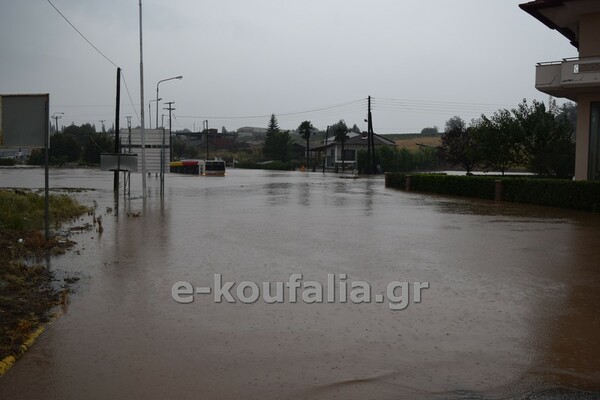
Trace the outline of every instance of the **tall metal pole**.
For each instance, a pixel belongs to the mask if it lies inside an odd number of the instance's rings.
[[[208,162],[209,156],[209,129],[208,120],[205,120],[204,122],[206,126],[205,130],[206,134],[206,159]]]
[[[158,103],[160,99],[159,98],[159,87],[160,83],[167,81],[173,80],[178,79],[176,80],[180,80],[184,77],[181,75],[179,76],[173,77],[165,79],[158,81],[156,88],[156,128],[158,128]]]
[[[327,126],[326,130],[325,145],[325,156],[323,162],[323,171],[321,172],[325,173],[326,163],[327,157],[327,153],[328,137],[330,126]]]
[[[120,115],[120,84],[121,68],[118,66],[117,71],[116,102],[115,119],[115,143],[114,150],[116,154],[120,153],[120,140],[119,133],[120,127],[119,123]],[[114,192],[118,197],[119,186],[120,160],[120,156],[118,156],[118,170],[114,172]],[[118,214],[118,209],[114,211]]]
[[[145,150],[146,144],[145,140],[144,111],[144,97],[143,64],[143,51],[142,28],[142,0],[139,0],[139,22],[140,44],[140,100],[141,108],[140,106],[141,122],[141,137],[142,169],[142,188],[143,192],[142,196],[145,200],[146,196],[146,163]]]
[[[45,187],[44,191],[45,195],[44,203],[45,221],[45,238],[48,242],[50,235],[49,227],[50,225],[49,220],[50,216],[49,207],[49,153],[50,147],[49,126],[50,124],[48,119],[49,109],[49,96],[47,96],[45,103],[45,113],[46,117],[45,126],[45,155],[44,153],[45,161]]]
[[[162,127],[162,144],[160,154],[160,192],[161,198],[164,194],[164,169],[165,143],[165,129],[166,128]]]

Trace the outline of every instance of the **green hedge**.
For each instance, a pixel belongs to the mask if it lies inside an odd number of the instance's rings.
[[[496,181],[502,181],[503,200],[513,202],[559,207],[596,212],[600,212],[600,182],[586,181],[577,181],[553,179],[496,177],[482,176],[452,176],[437,174],[403,174],[387,173],[386,178],[386,187],[392,187],[406,190],[406,178],[410,175],[410,190],[442,194],[475,197],[494,200]]]
[[[488,199],[494,199],[495,191],[495,179],[488,177],[460,176],[453,176],[442,174],[404,174],[388,173],[386,176],[386,186],[406,189],[406,177],[410,175],[410,190],[436,193],[441,194],[464,196],[474,197]]]
[[[507,179],[503,180],[504,200],[509,201],[575,209],[596,212],[600,212],[600,182],[590,181],[578,181],[551,179],[533,179]]]
[[[0,158],[0,166],[15,166],[16,164],[16,163],[15,159],[11,158]]]

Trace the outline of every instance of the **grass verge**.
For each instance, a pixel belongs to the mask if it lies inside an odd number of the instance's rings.
[[[35,260],[42,256],[61,253],[74,244],[72,241],[52,239],[46,240],[41,230],[44,224],[44,198],[30,191],[0,189],[0,361],[11,356],[17,359],[22,353],[22,345],[27,342],[28,338],[49,320],[51,309],[63,302],[66,291],[57,287],[53,273],[43,265],[36,264]],[[64,194],[50,196],[50,220],[53,227],[58,228],[65,223],[72,221],[91,210]]]

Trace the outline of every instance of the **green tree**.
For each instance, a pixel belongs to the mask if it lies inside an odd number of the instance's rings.
[[[347,135],[349,131],[347,126],[344,120],[340,120],[340,121],[332,126],[331,130],[332,130],[335,141],[341,145],[342,171],[345,171],[345,142],[348,137]]]
[[[466,130],[467,128],[465,121],[460,117],[459,116],[455,116],[446,121],[445,128],[445,132],[448,132],[452,130]]]
[[[559,117],[563,117],[567,119],[571,125],[573,132],[576,132],[577,118],[578,113],[577,112],[577,104],[572,102],[563,103],[559,109]]]
[[[377,147],[375,151],[377,157],[384,172],[400,172],[423,171],[430,171],[440,169],[440,164],[437,149],[431,148],[421,149],[413,152],[407,149],[400,149],[389,146]],[[360,150],[357,155],[357,161],[359,172],[364,173],[367,169],[367,150]]]
[[[276,142],[277,142],[276,136],[280,131],[276,117],[274,114],[272,114],[269,121],[264,143],[263,150],[263,154],[265,158],[270,159],[275,159],[277,155],[277,146]]]
[[[524,100],[513,112],[523,131],[523,147],[529,170],[537,174],[555,176],[565,178],[571,178],[574,172],[575,156],[575,142],[573,126],[571,121],[567,114],[561,112],[555,100],[550,100],[547,108],[543,102],[534,100],[531,105]]]
[[[310,166],[309,156],[310,146],[310,138],[313,132],[314,128],[311,122],[309,121],[304,121],[299,125],[298,130],[298,132],[301,137],[306,140],[306,163],[308,169]]]
[[[45,150],[43,149],[32,149],[29,156],[27,160],[27,164],[30,165],[44,165],[45,159]]]
[[[268,126],[263,149],[263,154],[266,159],[286,162],[291,160],[292,152],[292,139],[288,131],[281,131],[276,118],[274,114],[272,114]]]
[[[454,117],[446,122],[446,129],[441,138],[440,153],[441,157],[449,164],[453,166],[459,165],[466,170],[467,174],[470,174],[474,167],[478,164],[480,160],[477,143],[475,137],[473,128],[467,128],[465,122],[459,117]]]
[[[360,134],[361,132],[360,128],[356,125],[358,124],[353,124],[352,128],[349,129],[349,132],[357,133]]]
[[[53,164],[62,164],[79,160],[81,153],[80,147],[74,137],[67,133],[56,133],[50,137],[50,162]]]
[[[172,148],[173,155],[176,160],[187,159],[192,159],[197,158],[199,153],[198,148],[189,145],[183,140],[179,138],[175,137],[172,142],[173,150]]]
[[[96,133],[89,136],[87,141],[84,147],[82,157],[82,161],[87,164],[100,164],[100,154],[105,153],[114,152],[114,138],[106,134],[100,133]]]
[[[421,130],[421,135],[434,136],[439,134],[439,130],[437,126],[432,126],[434,127],[426,127]]]
[[[521,126],[511,112],[507,110],[500,110],[494,114],[490,119],[484,116],[473,124],[473,128],[480,153],[482,167],[486,171],[499,171],[504,175],[505,171],[514,166],[523,163],[523,136]]]
[[[88,141],[89,140],[89,136],[96,133],[95,127],[88,123],[78,126],[73,123],[71,125],[64,128],[63,133],[71,135],[76,140],[80,147],[80,149],[83,148]]]

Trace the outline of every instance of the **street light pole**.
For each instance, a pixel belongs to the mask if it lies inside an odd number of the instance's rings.
[[[140,106],[140,120],[141,145],[142,163],[142,189],[143,193],[142,196],[145,201],[147,195],[146,192],[146,173],[145,140],[144,111],[144,94],[143,65],[143,61],[142,20],[142,0],[139,0],[139,23],[140,45]]]
[[[173,77],[161,80],[157,83],[156,90],[156,126],[158,129],[158,111],[159,93],[159,87],[160,83],[171,80],[176,80],[174,79],[180,80],[184,77],[180,75],[180,76]]]
[[[157,98],[159,99],[155,99],[149,100],[149,129],[153,129],[151,127],[151,103],[154,102],[162,100],[162,98]],[[158,125],[154,128],[158,129]]]

